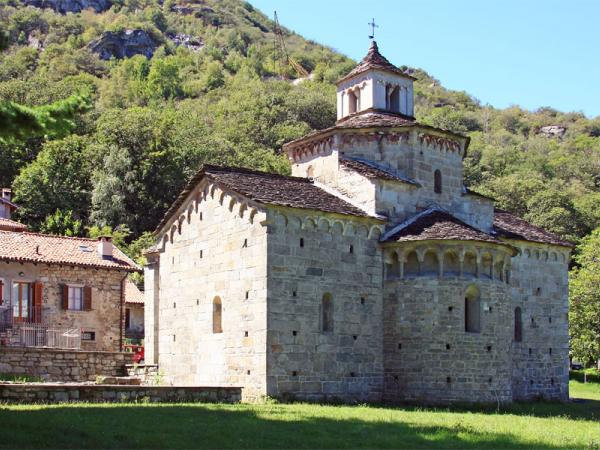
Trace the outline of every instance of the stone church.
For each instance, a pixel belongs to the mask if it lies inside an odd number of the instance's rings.
[[[413,78],[386,60],[373,42],[364,60],[337,83],[337,123],[286,144],[283,150],[290,160],[293,177],[230,167],[204,166],[188,184],[157,227],[155,245],[147,252],[145,298],[146,363],[157,363],[167,382],[184,385],[241,385],[246,399],[270,396],[284,399],[445,403],[458,402],[498,402],[537,398],[568,399],[568,264],[572,244],[495,207],[493,200],[464,188],[462,163],[470,138],[416,122],[414,114]]]

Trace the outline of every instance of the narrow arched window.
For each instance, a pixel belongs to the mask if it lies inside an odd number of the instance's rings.
[[[223,333],[222,324],[222,304],[221,300],[218,296],[213,299],[213,333]]]
[[[442,193],[442,176],[441,172],[438,168],[434,173],[434,192],[437,193]]]
[[[350,91],[348,94],[348,100],[349,114],[352,114],[357,112],[359,108],[359,100],[357,96],[354,91]]]
[[[476,333],[480,332],[480,298],[479,289],[474,285],[470,285],[465,292],[465,331]]]
[[[514,313],[514,338],[515,342],[522,342],[522,314],[521,309],[520,307],[516,307]]]
[[[328,293],[325,293],[322,298],[322,332],[333,332],[334,323],[333,312],[333,302],[332,295]]]

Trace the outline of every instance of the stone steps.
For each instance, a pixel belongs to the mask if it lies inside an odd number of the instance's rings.
[[[96,385],[118,385],[133,386],[137,386],[141,385],[141,381],[142,381],[140,377],[132,376],[97,376],[96,381]]]

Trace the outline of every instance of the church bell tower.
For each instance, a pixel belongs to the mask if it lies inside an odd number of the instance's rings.
[[[366,111],[382,111],[412,118],[414,117],[413,82],[415,78],[405,73],[391,63],[379,53],[377,43],[373,41],[364,59],[349,73],[337,82],[337,116],[338,120]]]

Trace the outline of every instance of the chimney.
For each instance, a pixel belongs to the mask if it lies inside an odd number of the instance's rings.
[[[11,215],[13,207],[0,201],[0,218],[11,219]],[[11,201],[12,193],[11,188],[1,188],[1,199],[4,200]]]
[[[11,201],[12,193],[11,189],[9,188],[2,188],[2,198],[6,200]]]
[[[113,256],[113,245],[111,236],[100,236],[98,239],[98,253],[101,258],[106,259],[111,259]]]

